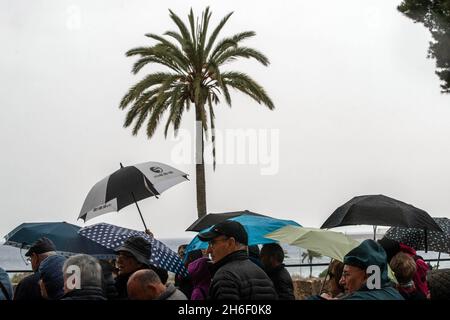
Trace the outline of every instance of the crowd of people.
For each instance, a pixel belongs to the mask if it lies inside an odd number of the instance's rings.
[[[174,284],[168,281],[168,272],[151,264],[150,259],[152,247],[146,239],[137,236],[128,238],[116,251],[117,258],[113,261],[99,260],[84,253],[66,258],[58,254],[53,242],[45,237],[37,240],[25,254],[31,263],[33,273],[20,281],[14,290],[7,274],[0,267],[0,300],[125,300],[295,300],[293,281],[284,264],[284,251],[278,243],[264,244],[261,249],[257,246],[248,246],[248,235],[243,226],[236,221],[224,221],[214,226],[210,231],[199,234],[199,239],[208,243],[208,249],[186,252],[186,245],[180,246],[178,252],[188,271],[188,276],[176,275]],[[328,268],[326,292],[308,297],[309,300],[329,299],[338,300],[405,300],[450,299],[450,269],[433,270],[412,248],[400,243],[384,238],[378,241],[366,240],[346,254],[342,262],[333,259]],[[389,276],[390,268],[394,276]]]

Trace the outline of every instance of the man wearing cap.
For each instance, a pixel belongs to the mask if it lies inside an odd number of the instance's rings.
[[[40,278],[39,269],[40,264],[48,257],[56,254],[55,250],[56,250],[54,243],[49,239],[44,236],[33,243],[29,250],[25,254],[31,262],[32,269],[35,273],[29,276],[28,276],[20,281],[16,288],[14,296],[14,300],[43,300],[39,283]]]
[[[41,292],[42,298],[49,300],[59,300],[64,294],[64,285],[63,266],[66,260],[66,258],[60,255],[52,255],[43,260],[39,267],[40,281],[39,281]]]
[[[242,225],[235,221],[227,220],[216,225],[209,231],[198,235],[201,241],[207,241],[209,244],[207,252],[211,255],[213,263],[211,272],[213,276],[209,292],[209,298],[212,300],[277,300],[277,295],[272,282],[264,271],[250,260],[247,252],[248,238],[247,233]]]
[[[157,273],[163,283],[165,284],[169,274],[164,270],[151,265],[150,261],[151,253],[151,244],[143,238],[138,236],[134,236],[127,239],[123,245],[115,250],[117,255],[116,265],[119,271],[115,281],[115,285],[118,293],[118,299],[128,299],[127,288],[127,283],[132,274],[138,270],[147,269],[152,269]]]
[[[400,294],[392,285],[388,278],[387,260],[386,253],[382,247],[376,242],[372,240],[365,240],[357,247],[351,250],[344,258],[344,269],[339,283],[345,288],[346,295],[341,299],[345,300],[404,300]]]

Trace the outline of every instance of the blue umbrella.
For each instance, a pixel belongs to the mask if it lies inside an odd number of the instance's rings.
[[[65,256],[69,256],[82,253],[90,255],[100,259],[114,259],[115,255],[114,251],[98,244],[78,234],[81,227],[79,226],[64,222],[51,222],[47,223],[23,223],[17,227],[5,236],[5,245],[8,245],[23,249],[29,249],[36,240],[42,237],[46,237],[53,241],[58,253]]]
[[[226,219],[236,221],[242,224],[247,232],[248,236],[248,246],[277,242],[275,240],[266,238],[263,236],[283,227],[289,225],[302,226],[293,220],[283,220],[261,215],[250,215],[244,214],[239,216],[228,219]],[[194,250],[205,249],[208,247],[208,243],[202,241],[196,236],[190,243],[186,249],[186,253],[187,253]],[[214,226],[212,226],[201,231],[200,233],[208,231]],[[185,260],[188,255],[185,254]]]
[[[85,227],[79,230],[79,234],[109,249],[115,249],[123,245],[126,239],[133,236],[138,236],[142,237],[151,243],[152,247],[150,261],[151,264],[171,272],[178,274],[187,275],[187,271],[183,263],[177,253],[176,253],[163,243],[150,236],[144,232],[125,228],[105,223],[100,223]]]

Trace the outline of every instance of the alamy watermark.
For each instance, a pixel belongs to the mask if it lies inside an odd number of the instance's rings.
[[[66,285],[67,289],[72,290],[77,289],[81,289],[81,270],[79,266],[75,265],[71,265],[69,266],[68,266],[65,272],[68,275],[66,281]]]
[[[366,270],[366,274],[368,274],[369,275],[366,282],[366,285],[369,290],[374,290],[374,289],[378,290],[381,289],[381,274],[380,267],[377,265],[370,265]]]
[[[280,129],[230,129],[220,130],[216,129],[209,132],[208,136],[204,136],[204,158],[203,160],[205,164],[213,164],[213,147],[212,138],[215,139],[216,164],[239,165],[259,165],[261,175],[274,175],[278,173],[279,169],[279,158],[280,152],[279,147]],[[189,130],[179,129],[177,133],[172,139],[176,143],[171,152],[171,159],[174,164],[184,164],[201,163],[201,158],[198,153],[201,145],[201,135],[193,133]],[[197,132],[202,132],[201,123],[197,123]]]

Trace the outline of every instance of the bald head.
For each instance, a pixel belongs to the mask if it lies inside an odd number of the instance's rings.
[[[127,288],[128,296],[130,300],[153,300],[160,296],[166,289],[165,285],[161,281],[159,277],[153,270],[146,269],[137,271],[130,277],[127,284]]]

